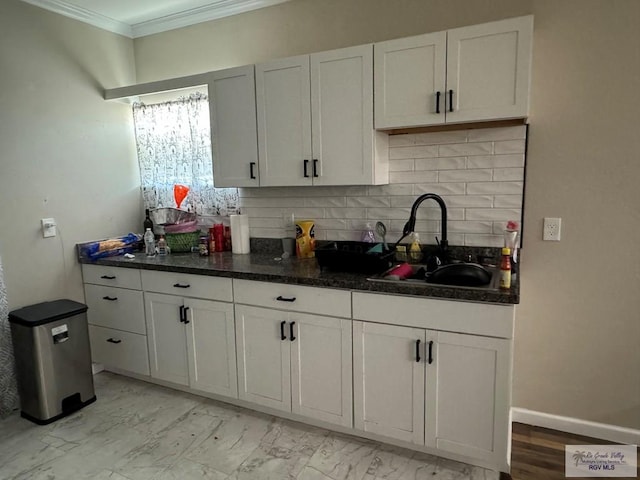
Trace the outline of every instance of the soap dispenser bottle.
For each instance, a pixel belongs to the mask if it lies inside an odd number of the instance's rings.
[[[365,230],[362,235],[361,240],[363,242],[371,243],[375,243],[375,236],[372,225],[368,222],[366,225]]]

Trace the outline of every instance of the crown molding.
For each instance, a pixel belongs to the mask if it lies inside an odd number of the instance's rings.
[[[226,17],[282,3],[290,0],[217,0],[207,5],[132,25],[133,38],[136,38],[171,30]]]
[[[90,24],[99,28],[131,38],[133,38],[133,31],[130,25],[96,13],[92,11],[70,4],[62,0],[22,0],[25,2],[82,22]]]
[[[290,0],[214,0],[207,5],[131,25],[124,23],[72,4],[62,0],[21,0],[25,2],[82,22],[90,24],[99,28],[132,38],[136,38],[171,30],[226,17],[286,2]]]

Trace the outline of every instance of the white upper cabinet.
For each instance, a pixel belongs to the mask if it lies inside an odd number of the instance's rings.
[[[373,130],[373,57],[372,44],[269,62],[256,66],[256,90],[261,186],[326,185],[364,185],[388,183],[387,138]]]
[[[533,26],[533,16],[526,16],[414,37],[375,44],[376,66],[375,74],[376,118],[376,129],[395,128],[451,123],[522,118],[528,116]],[[442,43],[446,37],[446,49]]]
[[[256,116],[254,65],[250,65],[220,71],[212,72],[208,84],[210,100],[214,181],[216,187],[246,187],[259,185],[259,177]]]
[[[375,44],[375,108],[376,128],[392,128],[399,125],[411,126],[435,124],[444,122],[444,100],[446,69],[446,31],[431,34],[399,39]]]
[[[311,159],[312,155],[311,134],[310,77],[309,56],[305,55],[256,65],[256,103],[258,115],[258,138],[261,178],[261,186],[304,185],[311,185]]]

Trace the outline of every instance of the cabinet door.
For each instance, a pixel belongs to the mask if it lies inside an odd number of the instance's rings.
[[[350,320],[302,314],[290,313],[289,318],[289,327],[293,321],[294,340],[290,335],[291,349],[292,412],[298,414],[348,427],[352,427],[352,340]]]
[[[107,370],[114,368],[131,372],[141,375],[149,376],[149,360],[147,342],[147,336],[93,325],[89,325],[89,334],[91,349],[92,361],[98,363],[103,364]]]
[[[246,187],[259,185],[256,111],[254,66],[251,65],[213,72],[208,83],[210,100],[212,153],[213,159],[214,181],[216,187]]]
[[[237,398],[237,382],[235,336],[233,309],[233,304],[201,300],[185,299],[186,318],[188,322],[186,327],[190,387],[207,392]]]
[[[507,452],[509,425],[509,395],[510,349],[508,340],[445,332],[427,331],[427,340],[433,340],[433,362],[427,365],[426,445],[439,449],[475,458],[506,463],[504,458],[497,458]]]
[[[419,362],[415,352],[418,340],[422,358],[425,330],[420,329],[355,321],[353,322],[354,350],[354,428],[420,445],[424,444],[424,426],[425,363],[423,357]]]
[[[260,177],[261,186],[311,185],[311,132],[309,56],[305,55],[256,65],[256,92]],[[307,177],[304,176],[305,159],[307,162]]]
[[[147,328],[147,338],[149,350],[151,377],[183,385],[188,385],[188,363],[184,323],[180,322],[180,308],[183,304],[183,297],[149,293],[145,293],[145,313]]]
[[[393,128],[440,124],[445,122],[444,102],[446,67],[446,32],[429,34],[377,43],[374,45],[375,55],[374,67],[375,91],[375,128]]]
[[[313,181],[314,185],[338,185],[373,184],[373,45],[366,45],[311,55],[311,86],[312,134],[313,156],[318,161]]]
[[[448,31],[447,52],[447,91],[453,90],[453,111],[449,111],[451,106],[447,103],[446,123],[451,123],[490,119],[502,119],[526,117],[528,114],[533,24],[533,16],[527,16],[474,26],[460,28]]]
[[[287,313],[276,310],[236,305],[235,309],[236,317],[236,334],[238,365],[238,386],[240,399],[286,411],[291,411],[290,354],[290,345],[287,321]],[[281,336],[281,322],[285,323],[285,340]]]
[[[85,284],[85,296],[88,309],[88,320],[90,324],[145,335],[146,331],[144,313],[143,295],[141,291],[97,285]]]

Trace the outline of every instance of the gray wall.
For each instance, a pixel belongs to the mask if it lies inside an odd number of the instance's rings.
[[[105,102],[102,98],[102,87],[135,83],[132,40],[78,22],[16,0],[1,0],[0,10],[0,252],[2,256],[10,308],[65,297],[83,301],[80,269],[75,259],[74,243],[127,232],[138,227],[142,217],[139,178],[133,134],[131,109],[127,105]],[[40,219],[54,217],[58,225],[58,237],[43,239],[40,229]]]

